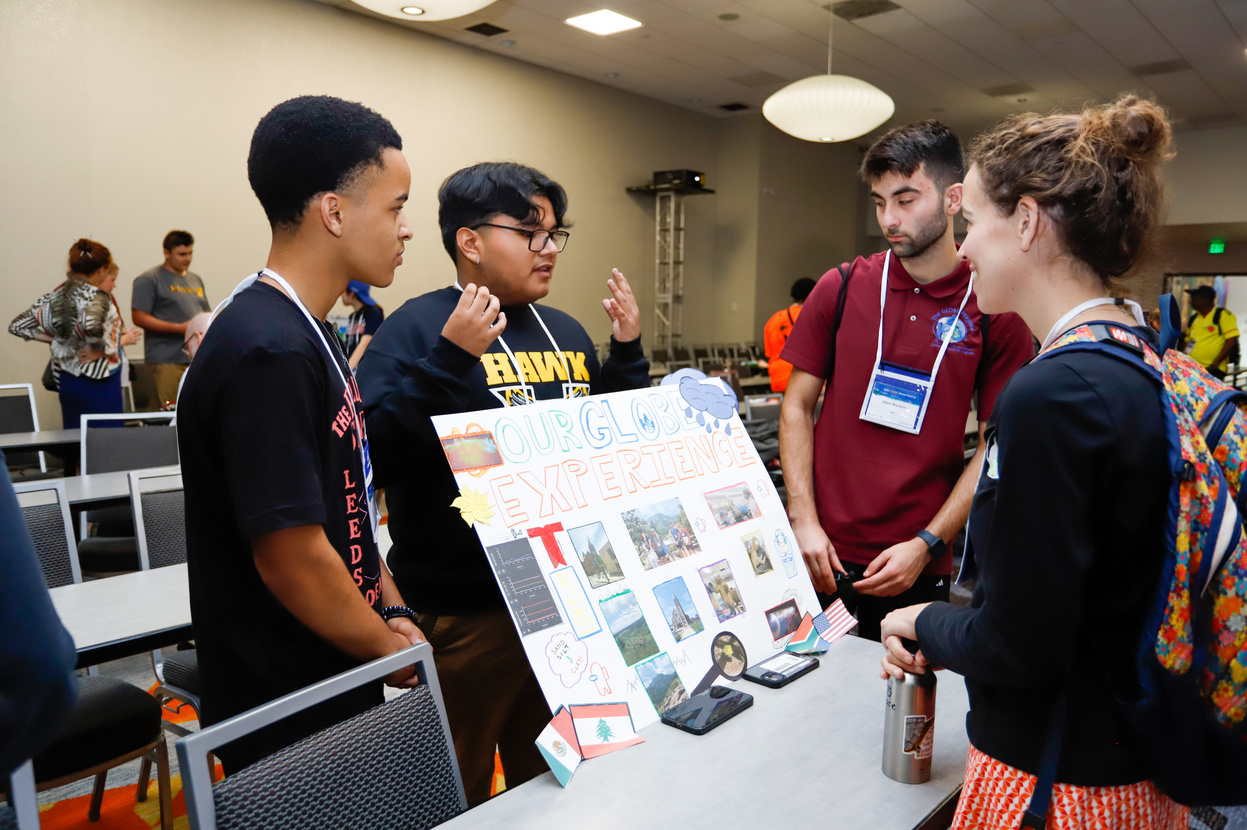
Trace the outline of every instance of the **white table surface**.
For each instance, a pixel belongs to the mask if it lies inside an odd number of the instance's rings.
[[[190,626],[191,620],[188,585],[187,565],[182,564],[108,577],[51,589],[50,594],[59,617],[73,638],[78,653]],[[139,653],[148,649],[140,647],[130,653]]]
[[[734,685],[754,695],[754,706],[702,737],[657,723],[640,732],[646,743],[582,762],[565,790],[548,772],[442,825],[450,830],[484,829],[515,830],[572,827],[600,830],[640,830],[644,828],[740,828],[751,830],[770,828],[882,828],[889,830],[915,827],[962,783],[968,743],[964,725],[968,702],[964,682],[956,674],[940,673],[931,781],[920,785],[906,785],[889,780],[881,771],[885,684],[878,676],[882,645],[847,635],[821,657],[821,668],[779,690],[740,680]]]
[[[45,449],[60,446],[80,445],[80,429],[61,430],[42,430],[33,432],[0,434],[0,448],[6,451],[15,450],[32,450]]]
[[[101,473],[67,477],[63,479],[69,504],[76,506],[89,504],[95,502],[129,499],[129,470],[120,472]],[[180,466],[173,466],[150,468],[136,471],[145,474],[163,474],[180,472]]]

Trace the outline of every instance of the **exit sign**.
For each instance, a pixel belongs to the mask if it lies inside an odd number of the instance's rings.
[[[1224,238],[1214,238],[1210,240],[1208,251],[1209,254],[1223,254],[1225,250],[1225,242]]]

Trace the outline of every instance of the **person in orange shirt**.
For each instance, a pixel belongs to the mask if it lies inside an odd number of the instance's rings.
[[[770,317],[764,328],[764,349],[767,360],[772,392],[782,392],[786,389],[793,364],[778,358],[792,330],[804,302],[814,288],[816,281],[810,278],[801,278],[794,283],[790,293],[795,302],[785,309],[779,311]]]

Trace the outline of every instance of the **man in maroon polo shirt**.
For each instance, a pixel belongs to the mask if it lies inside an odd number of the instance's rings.
[[[980,436],[1004,382],[1034,354],[1030,333],[1014,313],[985,317],[978,310],[969,267],[958,259],[951,220],[960,208],[964,163],[957,135],[938,121],[927,121],[894,129],[868,150],[861,167],[890,250],[852,261],[838,330],[834,330],[843,279],[837,268],[824,275],[810,295],[781,356],[795,366],[781,407],[780,444],[792,526],[817,590],[835,593],[835,571],[857,580],[859,635],[878,640],[880,620],[892,609],[923,602],[948,599],[952,558],[947,546],[966,522],[985,443],[963,471],[963,439],[973,397],[977,395]],[[825,383],[825,402],[816,424],[813,413]]]

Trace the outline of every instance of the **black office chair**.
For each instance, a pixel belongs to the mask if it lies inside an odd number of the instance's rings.
[[[90,676],[78,678],[78,699],[66,722],[50,743],[32,760],[36,790],[41,792],[94,775],[95,783],[88,813],[89,820],[98,821],[108,770],[136,758],[149,758],[157,763],[162,830],[172,830],[172,820],[168,754],[161,723],[161,708],[156,699],[131,684],[109,677]],[[49,587],[82,582],[63,480],[53,480],[14,485],[25,522]],[[140,801],[147,799],[145,788],[137,796]]]
[[[142,570],[186,563],[186,534],[184,498],[181,473],[147,473],[135,471],[129,474],[131,499]],[[197,718],[201,708],[200,700],[201,684],[196,650],[191,648],[171,652],[166,657],[159,648],[151,652],[153,669],[159,684],[155,694],[162,706],[167,706],[171,698],[191,706]],[[180,724],[164,721],[165,729],[179,735],[189,734]],[[146,763],[140,775],[140,784],[144,784],[148,770]]]
[[[82,418],[80,445],[80,469],[82,474],[118,472],[179,464],[176,429],[172,426],[176,413],[85,414]],[[130,507],[113,507],[84,512],[80,529],[79,558],[84,570],[97,573],[132,571],[139,569],[138,545]],[[87,533],[90,524],[96,525],[94,534]]]
[[[369,663],[182,738],[176,743],[191,830],[225,830],[277,826],[287,830],[319,830],[330,827],[402,828],[408,830],[433,827],[463,812],[467,806],[429,644],[418,645]],[[208,752],[284,718],[415,663],[422,685],[387,702],[293,744],[233,774],[214,786]]]
[[[0,384],[0,433],[36,432],[40,429],[32,384]],[[44,452],[34,451],[6,453],[6,459],[11,478],[16,482],[59,476],[59,471],[48,472]]]

